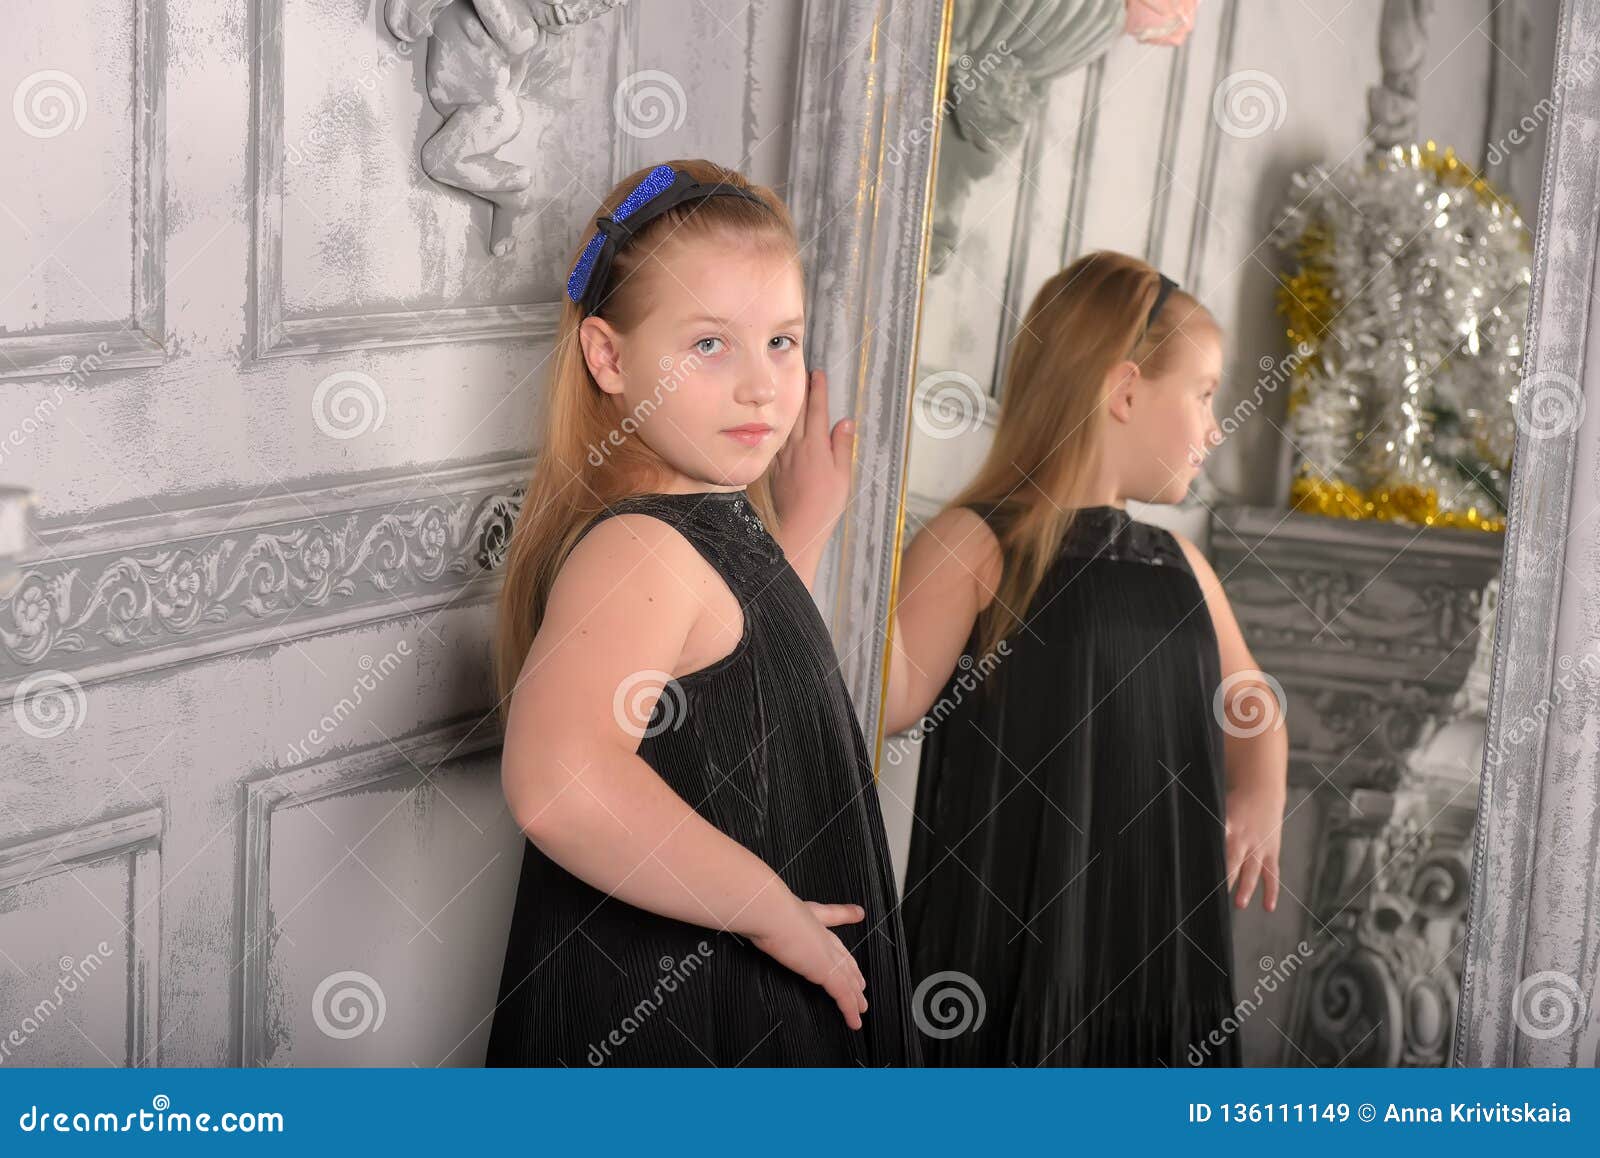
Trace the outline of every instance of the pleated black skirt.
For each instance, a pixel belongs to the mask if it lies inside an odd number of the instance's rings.
[[[1127,1066],[1239,1065],[1232,981],[1229,901],[1225,876],[1223,742],[1212,700],[1221,678],[1217,642],[1200,587],[1175,539],[1163,529],[1133,520],[1119,507],[1085,508],[1025,617],[1029,629],[1011,632],[1006,654],[976,655],[976,632],[925,730],[903,907],[919,1013],[931,1030],[923,1049],[928,1065]],[[979,512],[999,527],[993,507]]]

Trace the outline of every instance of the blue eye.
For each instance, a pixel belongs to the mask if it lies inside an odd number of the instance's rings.
[[[712,356],[716,351],[703,349],[704,343],[719,343],[723,340],[714,336],[700,339],[695,343],[695,347],[698,352],[706,356]]]
[[[777,335],[771,341],[778,342],[784,342],[789,344],[780,348],[786,351],[793,348],[795,344],[795,339],[787,335]]]

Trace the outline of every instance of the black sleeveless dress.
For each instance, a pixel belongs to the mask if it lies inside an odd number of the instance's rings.
[[[1224,833],[1223,739],[1211,702],[1221,680],[1218,645],[1200,586],[1173,535],[1114,506],[1082,508],[1020,627],[987,656],[978,656],[976,627],[960,663],[920,727],[924,736],[903,905],[919,1018],[929,1023],[923,1053],[931,1066],[1238,1066]],[[975,509],[998,531],[1003,513],[991,504]]]
[[[527,841],[486,1059],[489,1066],[920,1066],[897,892],[871,762],[827,629],[810,594],[742,491],[631,495],[595,517],[642,512],[674,525],[719,573],[744,609],[744,636],[728,656],[665,685],[637,751],[701,816],[765,860],[801,900],[861,904],[866,919],[834,928],[866,977],[864,1027],[853,1031],[825,989],[782,966],[740,936],[661,916],[609,896],[571,874]]]

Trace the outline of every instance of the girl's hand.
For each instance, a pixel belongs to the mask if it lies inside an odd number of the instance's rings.
[[[1226,802],[1226,855],[1229,889],[1234,889],[1236,881],[1235,905],[1240,909],[1247,908],[1259,880],[1264,880],[1263,901],[1266,912],[1275,911],[1279,888],[1279,859],[1285,797],[1280,793],[1248,788],[1239,788],[1228,791]]]
[[[842,418],[829,433],[826,425],[829,411],[825,372],[813,369],[808,376],[807,398],[788,438],[775,457],[770,476],[772,496],[785,547],[793,554],[819,549],[842,514],[849,491],[853,452],[854,422]]]
[[[864,994],[865,980],[854,958],[829,926],[863,921],[866,912],[860,905],[801,902],[796,897],[796,904],[788,911],[780,926],[768,933],[750,936],[752,944],[788,968],[824,988],[835,1001],[852,1029],[861,1029],[861,1014],[868,1008]]]

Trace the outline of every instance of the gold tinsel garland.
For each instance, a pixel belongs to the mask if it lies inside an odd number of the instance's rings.
[[[1334,480],[1314,479],[1301,475],[1291,483],[1290,504],[1293,509],[1333,517],[1407,522],[1416,524],[1504,531],[1505,517],[1498,513],[1485,512],[1473,505],[1462,511],[1440,511],[1437,488],[1406,485],[1393,488],[1373,488],[1368,491]]]

